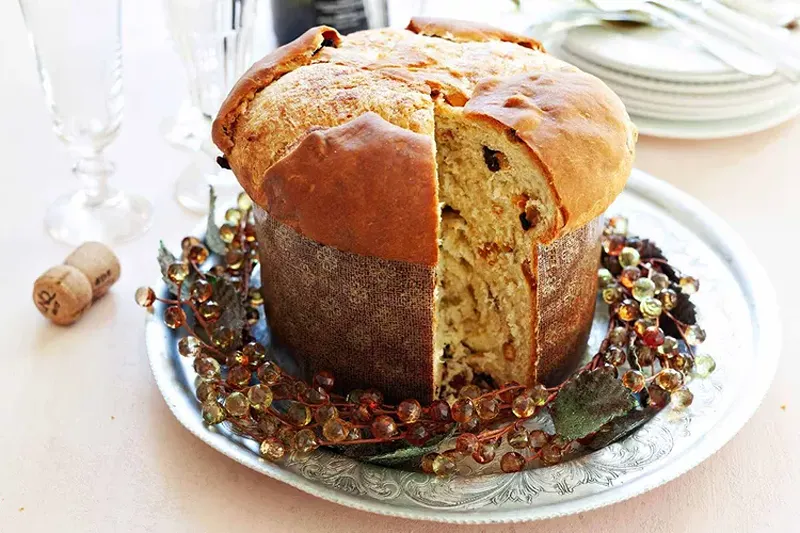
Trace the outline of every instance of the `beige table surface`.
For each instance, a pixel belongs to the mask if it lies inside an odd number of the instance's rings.
[[[800,531],[800,355],[797,348],[798,325],[787,319],[784,324],[784,352],[774,385],[752,420],[720,452],[677,480],[632,500],[580,515],[530,524],[459,527],[374,516],[322,501],[252,471],[219,454],[184,430],[169,412],[150,375],[143,344],[143,312],[132,303],[133,291],[156,278],[155,250],[159,237],[173,243],[194,226],[199,218],[180,209],[171,196],[175,177],[189,158],[166,145],[159,131],[160,120],[176,109],[184,90],[177,59],[168,46],[157,0],[126,2],[126,119],[119,140],[109,149],[119,168],[114,180],[118,186],[150,196],[155,206],[154,227],[145,237],[117,249],[124,269],[120,282],[80,323],[67,329],[50,325],[40,317],[30,301],[31,283],[41,271],[61,260],[69,250],[48,238],[41,227],[45,207],[57,196],[75,185],[68,172],[69,158],[50,130],[16,2],[0,2],[0,155],[3,191],[0,195],[2,271],[0,279],[0,533],[87,531],[231,532],[280,531],[327,532],[420,531],[530,531],[565,532]],[[798,285],[800,209],[800,119],[769,131],[732,140],[699,142],[641,139],[636,165],[696,196],[727,220],[759,255],[776,287],[784,316],[795,318],[800,304]]]

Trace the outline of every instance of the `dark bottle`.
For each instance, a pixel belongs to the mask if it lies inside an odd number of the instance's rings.
[[[370,13],[365,4],[365,0],[271,0],[273,25],[278,44],[282,45],[295,39],[309,28],[318,25],[326,25],[336,28],[340,33],[345,34],[374,27],[385,25],[385,7],[381,8],[381,3],[385,4],[385,0],[378,2],[367,0],[375,13]]]

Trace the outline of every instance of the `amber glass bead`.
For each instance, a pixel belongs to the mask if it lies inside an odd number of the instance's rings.
[[[176,262],[169,265],[167,269],[167,276],[172,282],[178,283],[184,281],[188,276],[190,271],[189,267],[186,263],[180,262]]]
[[[598,271],[598,287],[602,289],[608,287],[614,283],[614,277],[608,269],[604,268],[600,268]]]
[[[286,417],[290,423],[298,427],[302,427],[307,425],[311,422],[312,418],[311,410],[306,406],[297,402],[293,402],[287,410]]]
[[[635,321],[633,327],[635,332],[639,337],[643,336],[647,328],[653,326],[657,325],[657,323],[654,319],[646,318],[640,318]]]
[[[430,474],[434,474],[433,467],[433,462],[438,455],[437,453],[428,453],[423,456],[421,460],[421,469],[423,473]]]
[[[525,393],[526,393],[533,399],[535,406],[542,406],[546,404],[550,394],[547,390],[545,386],[541,384],[537,384],[532,387],[525,389]]]
[[[642,372],[635,370],[628,370],[623,374],[622,378],[622,382],[624,386],[630,390],[635,393],[641,391],[644,387],[646,383],[646,379]]]
[[[612,235],[608,237],[603,239],[602,244],[605,252],[609,255],[613,256],[617,256],[621,253],[625,246],[625,237],[621,235]]]
[[[351,426],[347,435],[346,441],[359,440],[363,438],[362,432],[360,428],[353,426]]]
[[[474,432],[480,425],[481,421],[476,415],[466,421],[459,424],[459,428],[463,431],[468,432]]]
[[[371,409],[377,409],[382,405],[383,401],[383,394],[379,391],[375,389],[369,389],[362,392],[359,398],[358,402],[367,406]]]
[[[679,283],[681,290],[684,294],[691,295],[695,293],[699,290],[699,281],[695,278],[688,276],[680,278]]]
[[[451,410],[451,415],[454,421],[461,423],[465,422],[473,417],[475,410],[474,405],[472,400],[468,398],[462,398],[453,403]]]
[[[610,218],[609,218],[606,224],[606,228],[604,228],[604,233],[607,229],[607,231],[615,235],[626,235],[628,231],[628,219],[624,217],[620,216],[615,216]]]
[[[180,339],[177,344],[177,348],[180,355],[187,357],[195,357],[201,354],[202,342],[197,338],[190,335]]]
[[[374,438],[385,439],[389,438],[397,434],[398,430],[396,422],[390,416],[384,415],[378,415],[371,425],[372,434]]]
[[[647,297],[640,302],[639,309],[642,315],[643,316],[649,318],[657,318],[661,315],[662,311],[662,306],[661,301],[653,297]]]
[[[603,267],[607,268],[614,276],[618,276],[621,272],[622,268],[619,264],[618,258],[615,256],[607,256],[602,258],[602,263]]]
[[[334,443],[342,442],[347,439],[348,434],[350,430],[350,424],[337,417],[333,417],[324,422],[322,432],[324,438],[328,441]]]
[[[198,245],[202,245],[202,241],[197,238],[193,236],[187,236],[182,239],[181,243],[181,247],[183,256],[188,256],[190,249],[194,246]]]
[[[185,314],[179,306],[175,305],[168,307],[165,311],[164,318],[164,322],[169,328],[173,329],[177,329],[181,327],[185,322]]]
[[[447,402],[441,400],[437,400],[432,402],[429,408],[429,412],[431,419],[438,421],[446,421],[450,420],[450,407]]]
[[[444,454],[438,454],[433,461],[432,466],[434,474],[438,476],[446,476],[454,474],[457,469],[457,465],[455,459],[450,455],[442,453]]]
[[[632,288],[632,294],[634,298],[640,302],[646,298],[654,297],[655,293],[655,283],[650,279],[645,277],[641,277],[635,281]]]
[[[223,326],[216,329],[211,336],[212,343],[219,349],[224,350],[231,348],[235,340],[235,332],[227,327]]]
[[[135,300],[138,305],[142,307],[148,307],[152,306],[156,299],[155,292],[149,287],[139,287],[135,293]]]
[[[243,264],[245,258],[244,254],[241,250],[233,249],[228,251],[225,255],[225,261],[228,268],[233,270],[237,270],[241,268]]]
[[[671,394],[671,400],[672,404],[675,408],[680,410],[688,407],[692,404],[694,396],[689,390],[684,388],[676,391]]]
[[[293,450],[302,454],[310,453],[319,447],[319,443],[315,434],[311,429],[302,429],[296,433],[293,439]]]
[[[624,295],[620,287],[615,284],[608,286],[602,290],[602,295],[603,301],[607,304],[611,305],[621,301]]]
[[[472,455],[473,459],[479,464],[486,464],[491,462],[495,458],[497,446],[493,443],[489,442],[481,442],[478,448]]]
[[[220,365],[214,358],[208,357],[201,357],[195,359],[193,367],[198,376],[204,379],[214,379],[219,377],[220,373]]]
[[[489,396],[477,400],[476,405],[476,413],[481,420],[492,420],[500,413],[500,403],[496,398]]]
[[[683,371],[686,365],[686,358],[684,354],[678,353],[672,357],[669,361],[669,367],[672,368]]]
[[[318,424],[323,425],[329,420],[336,419],[339,415],[338,409],[334,405],[330,404],[326,404],[315,408],[313,413],[314,419]]]
[[[605,361],[612,365],[616,367],[621,365],[625,363],[627,358],[626,353],[624,350],[616,346],[610,346],[604,355]]]
[[[216,302],[211,300],[207,300],[199,305],[198,310],[199,313],[202,318],[207,321],[210,322],[216,321],[221,315],[221,308]]]
[[[530,442],[529,437],[528,431],[522,426],[518,426],[511,430],[507,435],[507,441],[510,446],[515,449],[524,449],[528,447]]]
[[[203,264],[207,260],[209,256],[209,252],[207,248],[201,244],[199,244],[191,247],[188,252],[187,257],[190,261],[198,265]]]
[[[525,460],[523,456],[517,452],[507,452],[501,457],[500,466],[502,471],[506,473],[512,473],[521,471],[525,465]]]
[[[701,344],[705,341],[706,337],[706,333],[700,326],[696,325],[689,325],[684,332],[684,334],[686,341],[689,345],[696,346]]]
[[[482,393],[481,389],[477,385],[471,384],[463,387],[459,390],[459,398],[477,399]]]
[[[278,432],[280,428],[280,424],[277,419],[273,416],[262,416],[258,422],[258,427],[261,432],[266,436],[275,436]]]
[[[466,455],[470,455],[477,451],[480,443],[476,435],[472,433],[463,433],[456,439],[456,450],[461,453]]]
[[[234,225],[238,225],[241,220],[242,216],[242,212],[235,208],[228,208],[225,213],[225,221],[230,223]]]
[[[322,371],[313,376],[313,382],[314,386],[322,389],[326,391],[332,390],[334,383],[334,378],[333,374],[327,371]]]
[[[282,426],[277,433],[277,437],[287,448],[291,446],[293,442],[294,436],[296,434],[295,430],[287,426]]]
[[[666,369],[662,369],[655,377],[655,383],[663,389],[670,392],[674,392],[683,386],[683,376],[681,372],[668,368]]]
[[[636,354],[639,365],[643,366],[647,366],[652,365],[655,361],[655,351],[651,348],[647,346],[637,346],[635,349],[635,354]]]
[[[259,310],[252,308],[247,308],[245,312],[245,318],[247,322],[250,326],[257,324],[260,318]]]
[[[257,376],[260,382],[267,385],[274,385],[281,379],[281,369],[273,362],[267,361],[258,368],[257,372]]]
[[[258,307],[264,303],[263,296],[259,288],[251,288],[248,293],[249,302],[251,306]]]
[[[659,353],[669,356],[677,352],[679,345],[678,340],[671,336],[666,336],[662,344],[658,348]]]
[[[553,465],[558,463],[561,461],[563,453],[562,449],[552,443],[547,443],[540,449],[541,458],[544,463],[548,465]]]
[[[371,423],[373,416],[372,412],[368,405],[361,404],[352,413],[352,419],[357,422],[361,424],[367,424]]]
[[[638,251],[634,248],[626,246],[621,251],[618,258],[620,264],[623,268],[630,267],[635,267],[639,264],[640,260],[640,255]]]
[[[619,318],[624,321],[627,322],[635,321],[639,315],[639,307],[635,301],[630,299],[625,299],[616,307],[616,313]]]
[[[202,403],[215,400],[219,398],[220,392],[218,385],[215,383],[207,381],[201,381],[196,388],[196,398]]]
[[[249,413],[250,403],[245,394],[238,392],[234,392],[225,397],[224,404],[225,409],[231,416],[238,417],[243,417]]]
[[[273,395],[272,391],[268,386],[261,384],[257,384],[252,386],[248,389],[247,396],[253,408],[258,411],[266,411],[271,406],[273,399]]]
[[[190,295],[193,300],[198,303],[204,302],[210,299],[213,293],[213,289],[210,283],[202,279],[198,279],[192,283],[190,290]]]
[[[226,274],[226,270],[224,266],[222,265],[216,265],[211,268],[209,272],[213,275],[218,277],[222,277]]]
[[[319,405],[327,403],[330,401],[330,396],[325,390],[318,387],[310,387],[305,390],[301,396],[302,400],[306,403],[315,405]]]
[[[549,442],[549,435],[545,432],[541,430],[537,429],[529,432],[529,444],[534,450],[538,450],[542,447]]]
[[[650,406],[661,408],[665,407],[669,403],[670,399],[670,393],[667,391],[654,384],[652,384],[647,387],[649,399],[648,402]]]
[[[661,290],[669,288],[670,284],[670,280],[668,276],[662,273],[658,272],[652,275],[651,280],[655,283],[656,290],[661,291]]]
[[[716,369],[716,365],[715,361],[711,356],[707,355],[699,355],[695,358],[694,365],[695,373],[700,377],[704,378],[709,376]]]
[[[215,401],[210,401],[203,403],[201,410],[202,417],[205,423],[212,425],[218,424],[225,420],[226,417],[225,412],[221,406]]]
[[[515,381],[511,381],[503,384],[500,388],[503,389],[507,389],[497,394],[502,403],[511,404],[516,396],[522,389],[521,384]]]
[[[620,276],[620,283],[628,289],[632,289],[635,282],[641,277],[641,273],[638,267],[629,266],[629,267],[624,267]]]
[[[642,340],[645,344],[647,346],[651,348],[656,348],[664,344],[665,338],[664,333],[662,329],[656,326],[651,326],[647,328],[642,336]]]
[[[624,346],[628,341],[629,337],[627,327],[618,326],[609,331],[608,338],[611,343],[620,346]]]
[[[249,365],[250,359],[241,351],[237,350],[226,356],[225,363],[228,367],[241,366],[245,366]]]
[[[422,408],[418,401],[414,399],[408,399],[400,402],[397,408],[397,415],[400,420],[407,423],[412,423],[418,420],[422,413]]]
[[[426,426],[420,423],[415,423],[409,426],[405,434],[405,440],[415,446],[421,446],[428,442],[432,435]]]
[[[251,363],[257,361],[261,361],[266,355],[266,351],[263,345],[257,342],[249,342],[242,347],[242,353],[250,359]]]
[[[534,415],[537,405],[533,398],[527,393],[523,392],[514,399],[512,403],[512,413],[518,418],[528,418]]]
[[[236,229],[233,225],[225,223],[221,226],[219,230],[219,237],[224,243],[229,244],[233,241],[236,235]]]
[[[261,442],[259,450],[261,455],[266,459],[272,461],[277,461],[284,457],[286,450],[284,443],[280,440],[274,437],[270,437]]]
[[[677,298],[678,298],[677,294],[674,290],[670,289],[663,289],[658,293],[657,297],[662,304],[663,309],[669,311],[673,310],[677,305],[678,301]]]

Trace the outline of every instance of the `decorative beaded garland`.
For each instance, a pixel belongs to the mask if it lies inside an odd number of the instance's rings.
[[[223,226],[214,224],[214,196],[212,190],[208,232],[204,243],[196,237],[183,238],[181,258],[174,258],[162,245],[158,260],[174,298],[159,298],[150,287],[140,287],[134,296],[138,305],[149,308],[157,301],[166,304],[163,320],[168,327],[187,332],[176,345],[181,356],[194,358],[194,369],[201,380],[196,392],[205,424],[227,423],[235,433],[257,441],[263,458],[276,462],[293,452],[298,459],[323,446],[350,450],[350,455],[374,461],[376,444],[384,454],[376,459],[416,461],[423,472],[444,476],[458,473],[458,462],[471,459],[482,465],[496,460],[502,440],[514,450],[498,456],[502,472],[517,472],[530,465],[552,465],[585,446],[594,449],[612,443],[642,422],[626,424],[626,417],[634,411],[652,416],[671,401],[676,410],[691,406],[693,395],[684,385],[693,377],[707,377],[717,366],[711,356],[695,354],[697,347],[706,339],[705,331],[695,323],[694,307],[688,297],[699,290],[699,280],[679,274],[652,242],[628,235],[628,219],[613,216],[604,225],[602,267],[598,272],[599,291],[610,312],[607,336],[594,356],[561,385],[549,388],[508,383],[490,390],[471,383],[463,387],[456,397],[437,400],[426,406],[411,398],[390,406],[376,389],[354,390],[345,395],[337,394],[334,375],[323,371],[307,382],[283,371],[271,358],[268,349],[251,337],[250,328],[258,322],[263,299],[259,290],[250,287],[251,274],[258,260],[251,201],[245,194],[239,196],[236,208],[227,209]],[[564,435],[532,426],[533,419],[547,409]],[[570,419],[585,404],[594,405],[576,420]],[[592,412],[605,403],[607,394],[608,414]],[[205,266],[217,259],[222,261],[210,268]]]

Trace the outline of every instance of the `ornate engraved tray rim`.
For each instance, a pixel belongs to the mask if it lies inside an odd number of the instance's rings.
[[[696,401],[687,414],[667,410],[626,439],[607,448],[560,465],[512,474],[480,474],[443,480],[421,474],[359,463],[328,451],[320,451],[304,463],[273,464],[259,458],[255,445],[217,428],[208,428],[203,424],[193,392],[190,367],[175,352],[172,334],[152,313],[147,316],[145,328],[147,350],[156,383],[172,413],[194,435],[237,462],[318,497],[350,507],[391,516],[455,523],[492,523],[536,520],[581,512],[631,498],[678,477],[720,449],[754,413],[766,393],[776,371],[780,350],[780,326],[775,295],[764,271],[742,241],[726,224],[694,198],[643,172],[634,169],[625,191],[608,212],[629,215],[633,231],[655,239],[675,264],[700,277],[703,283],[698,305],[718,367],[711,379],[693,382]],[[160,281],[156,290],[164,290]]]

